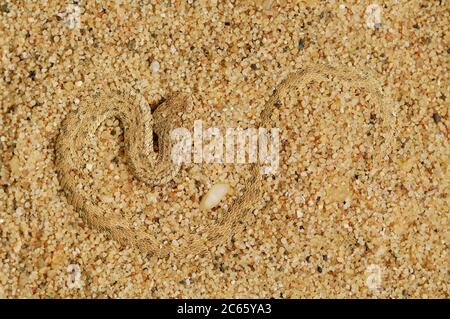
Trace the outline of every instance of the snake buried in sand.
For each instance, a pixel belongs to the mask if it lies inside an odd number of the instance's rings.
[[[124,128],[124,144],[127,162],[134,176],[150,186],[163,185],[171,180],[179,169],[172,161],[170,152],[172,145],[170,133],[173,128],[182,126],[180,114],[190,108],[192,104],[191,98],[182,94],[173,95],[160,105],[153,114],[146,100],[125,83],[116,83],[108,86],[103,85],[93,88],[93,93],[83,97],[78,110],[69,113],[63,123],[56,145],[56,165],[61,185],[64,190],[68,200],[80,213],[83,219],[92,227],[105,232],[112,238],[124,245],[131,245],[150,255],[162,257],[172,254],[176,256],[197,255],[204,253],[211,247],[225,243],[235,234],[243,229],[241,222],[247,214],[251,214],[261,197],[261,185],[263,178],[258,167],[258,162],[250,165],[251,176],[245,183],[243,195],[235,200],[221,218],[207,226],[204,234],[191,234],[178,246],[165,244],[143,230],[130,227],[125,219],[106,218],[103,211],[77,183],[76,177],[81,175],[81,169],[86,165],[83,156],[83,148],[88,141],[95,139],[95,133],[102,122],[111,117],[117,117]],[[272,116],[274,110],[279,107],[280,99],[289,91],[295,89],[301,92],[310,81],[322,81],[331,76],[340,81],[347,81],[351,86],[364,90],[372,96],[376,104],[385,108],[389,106],[389,101],[384,97],[378,84],[365,74],[361,74],[348,67],[333,67],[328,65],[318,64],[304,67],[300,70],[287,76],[276,89],[264,107],[260,116],[259,127],[274,127]],[[153,133],[159,137],[158,144],[159,151],[155,152],[153,146]]]

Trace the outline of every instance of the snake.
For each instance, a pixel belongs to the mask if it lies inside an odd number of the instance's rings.
[[[143,229],[131,226],[125,218],[105,218],[105,212],[78,182],[86,163],[83,157],[83,150],[86,144],[96,138],[96,131],[105,120],[114,117],[119,120],[124,130],[124,152],[127,164],[134,177],[151,187],[157,185],[166,185],[175,177],[180,168],[170,157],[172,142],[170,138],[171,130],[182,125],[182,114],[192,108],[192,97],[182,93],[175,93],[171,95],[153,111],[144,97],[124,81],[114,80],[107,85],[101,81],[93,85],[80,101],[78,109],[69,112],[62,122],[55,149],[56,153],[55,164],[61,186],[68,201],[75,209],[89,226],[107,234],[111,238],[123,245],[136,247],[144,253],[160,258],[172,255],[179,257],[194,256],[203,254],[213,247],[226,243],[245,228],[245,218],[255,210],[261,198],[263,175],[258,168],[258,163],[252,163],[249,168],[250,176],[244,183],[242,195],[234,200],[227,210],[217,219],[207,224],[203,234],[189,234],[183,237],[182,243],[178,245],[161,242],[155,235],[149,234]],[[280,107],[282,97],[292,90],[302,91],[312,81],[323,81],[331,77],[340,81],[346,81],[354,87],[370,93],[376,104],[387,108],[391,103],[384,95],[380,85],[370,77],[368,72],[360,72],[347,66],[338,66],[321,63],[303,65],[299,70],[289,74],[275,89],[261,111],[258,123],[259,127],[271,127],[276,124],[273,114]],[[158,151],[153,148],[153,134],[158,135]]]

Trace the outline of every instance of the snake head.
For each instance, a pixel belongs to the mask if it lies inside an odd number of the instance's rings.
[[[171,95],[162,103],[157,107],[153,114],[154,124],[164,122],[168,125],[168,122],[172,123],[177,121],[181,121],[181,117],[183,113],[190,112],[192,111],[192,98],[186,94],[180,93],[176,93]]]

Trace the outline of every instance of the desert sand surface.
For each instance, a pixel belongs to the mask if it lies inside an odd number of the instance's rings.
[[[449,101],[449,1],[259,1],[86,1],[0,1],[0,298],[421,298],[449,298]],[[189,130],[195,120],[201,120],[205,128],[257,127],[263,109],[281,82],[291,74],[317,65],[330,65],[350,74],[358,74],[380,88],[384,102],[375,99],[367,90],[333,75],[280,94],[274,122],[280,133],[280,159],[277,173],[262,179],[257,202],[223,243],[208,246],[203,253],[181,256],[170,251],[192,233],[201,237],[209,222],[222,218],[242,195],[250,171],[248,163],[193,163],[184,165],[173,179],[161,185],[151,187],[131,173],[124,149],[124,127],[116,117],[103,121],[83,154],[83,165],[78,168],[74,187],[86,193],[85,200],[94,203],[106,213],[100,218],[122,222],[153,237],[170,252],[165,256],[154,255],[131,245],[121,244],[108,233],[91,226],[66,194],[56,164],[56,143],[61,133],[62,124],[67,115],[86,106],[94,85],[123,82],[145,100],[152,112],[173,93],[182,93],[192,99],[192,109],[177,115]],[[200,206],[208,191],[215,185],[228,184],[229,191],[216,207],[204,210]]]

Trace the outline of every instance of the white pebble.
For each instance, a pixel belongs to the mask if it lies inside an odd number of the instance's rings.
[[[93,165],[94,164],[89,163],[86,164],[86,169],[90,171],[91,169],[92,171]]]
[[[229,191],[230,190],[230,186],[228,184],[224,183],[220,183],[213,185],[211,188],[205,195],[202,199],[200,203],[200,209],[205,210],[211,209],[212,208],[219,204],[219,203],[225,196]]]
[[[159,71],[160,67],[160,65],[158,61],[154,60],[153,62],[152,60],[151,66],[150,66],[153,73],[157,73]]]
[[[76,81],[75,84],[77,87],[81,87],[83,83],[80,79],[79,81]]]

